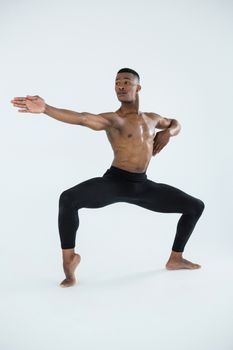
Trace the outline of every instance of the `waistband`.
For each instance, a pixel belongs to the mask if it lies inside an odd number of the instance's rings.
[[[114,166],[111,166],[104,174],[103,176],[111,175],[126,179],[132,181],[145,181],[147,178],[146,172],[139,173],[127,171],[123,169],[118,168]]]

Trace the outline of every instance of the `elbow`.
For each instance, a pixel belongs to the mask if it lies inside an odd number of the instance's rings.
[[[180,129],[182,128],[180,123],[177,119],[173,119],[176,125],[178,130],[182,130]]]
[[[78,125],[85,126],[87,125],[87,117],[82,113],[80,113],[80,114],[77,118],[76,124]]]
[[[181,125],[177,119],[173,119],[174,131],[174,135],[173,133],[174,136],[179,134],[182,127],[181,126]]]

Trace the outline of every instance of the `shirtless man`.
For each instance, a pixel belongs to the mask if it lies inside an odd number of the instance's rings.
[[[33,113],[43,113],[62,122],[84,126],[97,131],[105,130],[114,153],[114,158],[110,168],[100,177],[96,177],[85,181],[61,193],[59,200],[58,224],[63,258],[63,267],[66,278],[60,283],[60,287],[70,287],[76,283],[75,270],[81,259],[80,255],[75,253],[75,246],[76,232],[79,226],[79,217],[78,210],[82,208],[98,208],[118,202],[125,202],[137,205],[156,212],[169,213],[182,213],[178,223],[175,237],[170,256],[166,264],[167,270],[186,269],[197,269],[202,266],[184,259],[182,255],[186,244],[193,230],[205,207],[203,201],[167,184],[153,182],[147,178],[146,171],[152,157],[161,151],[167,144],[172,136],[176,135],[180,132],[181,126],[177,120],[166,118],[151,112],[140,112],[139,107],[139,93],[141,89],[140,78],[137,72],[129,68],[123,68],[116,74],[115,89],[118,99],[121,103],[121,107],[115,112],[96,114],[85,112],[79,113],[74,111],[52,107],[45,103],[44,99],[38,96],[15,97],[11,102],[14,106],[20,108],[18,112]],[[163,130],[155,133],[155,128]]]

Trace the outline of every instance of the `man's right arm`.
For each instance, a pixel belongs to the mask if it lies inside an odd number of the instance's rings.
[[[65,122],[71,124],[81,125],[97,131],[102,130],[106,130],[110,127],[113,126],[112,118],[111,118],[109,113],[94,114],[86,112],[81,113],[65,109],[56,108],[46,104],[44,114],[45,114],[60,121]]]
[[[44,100],[40,96],[36,95],[37,96],[16,97],[11,101],[15,107],[19,107],[20,108],[19,112],[39,113],[43,113],[53,118],[66,123],[80,125],[85,126],[94,130],[106,130],[114,125],[114,120],[111,113],[92,114],[87,112],[83,112],[81,113],[65,109],[56,108],[46,104]]]

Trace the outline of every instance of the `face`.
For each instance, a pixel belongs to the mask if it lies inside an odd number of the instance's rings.
[[[127,73],[118,73],[116,77],[115,84],[115,89],[117,96],[118,100],[122,102],[131,102],[135,100],[137,92],[141,89],[140,83],[139,85],[137,78],[134,74],[126,72]]]

